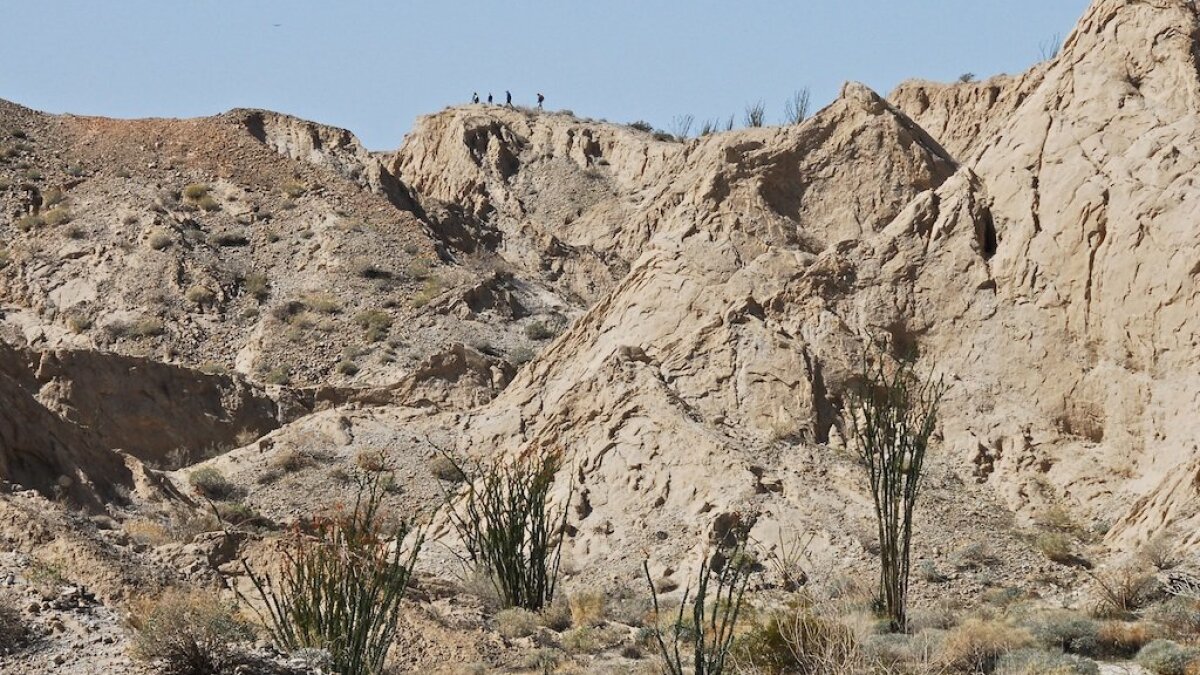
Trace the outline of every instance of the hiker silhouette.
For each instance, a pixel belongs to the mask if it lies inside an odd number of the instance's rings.
[[[543,94],[539,92],[537,95],[537,102],[539,110],[543,109],[544,98]]]
[[[487,103],[492,105],[493,101],[493,97],[491,93],[489,91],[487,98]]]
[[[506,90],[506,106],[511,108],[512,106],[512,96],[510,92]]]
[[[480,102],[480,98],[477,92],[474,92],[472,98],[472,102],[473,104],[477,104]]]

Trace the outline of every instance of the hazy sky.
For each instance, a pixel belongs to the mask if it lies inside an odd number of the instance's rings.
[[[741,115],[747,102],[763,99],[770,122],[778,119],[792,90],[808,85],[818,107],[833,99],[844,80],[859,80],[883,93],[910,76],[946,81],[968,71],[982,76],[1023,71],[1040,58],[1040,47],[1057,35],[1067,35],[1089,0],[563,0],[429,0],[421,3],[375,0],[9,0],[4,3],[4,36],[0,43],[0,97],[46,111],[126,117],[208,115],[236,107],[263,107],[351,129],[372,149],[395,149],[418,115],[468,100],[473,90],[501,97],[510,88],[517,103],[531,103],[537,91],[546,93],[548,107],[573,109],[578,115],[626,122],[642,119],[665,129],[676,115],[691,113],[699,119]]]

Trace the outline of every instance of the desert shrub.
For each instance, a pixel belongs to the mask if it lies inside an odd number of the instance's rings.
[[[26,215],[17,219],[15,225],[16,223],[17,228],[24,232],[27,232],[44,225],[45,221],[43,217],[39,215]]]
[[[390,279],[393,273],[375,262],[368,259],[356,259],[352,265],[352,269],[355,275],[365,279]]]
[[[517,347],[509,354],[508,359],[513,365],[519,366],[529,362],[534,358],[535,354],[532,349],[524,346]]]
[[[377,342],[385,340],[392,325],[392,318],[388,313],[381,310],[365,310],[355,315],[354,322],[366,332],[365,339],[369,342]]]
[[[193,285],[185,292],[185,298],[191,303],[199,305],[209,304],[215,300],[215,293],[210,289],[201,285]]]
[[[336,298],[328,295],[318,294],[304,296],[301,301],[307,308],[315,312],[323,314],[336,314],[342,311],[342,303]]]
[[[299,181],[293,180],[284,184],[282,188],[283,193],[288,197],[293,199],[298,198],[306,194],[308,190],[307,186]]]
[[[130,326],[132,335],[136,337],[152,337],[162,335],[165,331],[165,327],[162,321],[154,317],[143,317],[134,321]]]
[[[131,177],[131,172],[124,168],[120,168],[115,171],[115,176],[119,178],[127,178]]]
[[[1157,636],[1158,631],[1145,623],[1139,622],[1105,621],[1100,624],[1096,637],[1099,655],[1124,658],[1131,657]]]
[[[352,361],[347,359],[341,359],[335,367],[336,372],[345,376],[351,376],[355,375],[360,371],[359,366]]]
[[[799,124],[805,120],[809,115],[811,99],[811,91],[808,86],[796,91],[785,103],[784,110],[784,124],[793,125]]]
[[[221,522],[234,526],[253,525],[270,525],[269,521],[256,511],[252,506],[236,501],[226,501],[215,504],[217,515]]]
[[[83,227],[77,224],[70,224],[63,233],[70,239],[81,239],[85,237],[87,233]]]
[[[1098,634],[1101,626],[1096,620],[1068,611],[1064,610],[1044,613],[1034,618],[1029,624],[1032,634],[1043,647],[1086,656],[1096,656],[1099,650]]]
[[[1041,527],[1047,529],[1062,532],[1075,532],[1080,529],[1078,524],[1068,509],[1061,504],[1055,503],[1035,517],[1035,523]]]
[[[581,592],[571,594],[568,598],[568,605],[570,609],[572,624],[576,626],[595,626],[603,624],[606,619],[606,600],[603,594],[599,592]]]
[[[427,305],[442,292],[442,281],[437,277],[431,277],[426,279],[421,290],[413,296],[411,302],[413,307],[420,308]]]
[[[219,203],[211,195],[207,195],[195,201],[195,205],[205,212],[215,212],[221,208]]]
[[[57,187],[52,187],[45,190],[42,194],[43,201],[42,206],[44,208],[49,208],[61,204],[66,198],[65,194],[61,188]]]
[[[998,675],[1098,675],[1100,671],[1096,662],[1075,655],[1032,649],[1022,649],[1004,655],[998,659],[994,673]]]
[[[23,178],[30,181],[41,181],[44,177],[41,171],[33,168],[26,168],[22,173]]]
[[[291,380],[291,368],[285,365],[281,365],[269,370],[264,374],[263,379],[267,384],[278,385],[287,385]]]
[[[1051,561],[1061,564],[1071,564],[1077,561],[1072,551],[1072,546],[1070,538],[1060,532],[1042,532],[1037,535],[1034,541],[1035,548]]]
[[[493,585],[505,607],[520,607],[537,612],[553,600],[557,584],[566,519],[574,485],[569,488],[566,502],[557,507],[550,505],[550,491],[563,460],[561,451],[545,448],[532,451],[508,463],[502,458],[475,462],[471,470],[458,466],[468,477],[464,493],[447,496],[449,518],[466,548],[466,559],[484,574]]]
[[[93,324],[92,319],[84,314],[72,313],[66,319],[67,327],[73,332],[79,334],[89,329]]]
[[[243,559],[243,568],[266,608],[262,618],[275,641],[288,650],[307,648],[329,650],[334,671],[345,675],[371,675],[381,672],[396,631],[403,600],[424,535],[404,519],[389,527],[381,511],[385,477],[379,473],[360,476],[353,509],[333,516],[309,519],[294,531],[284,550],[285,563],[278,578],[255,573]]]
[[[1112,569],[1088,573],[1094,581],[1095,615],[1104,618],[1127,619],[1150,602],[1158,589],[1158,583],[1154,576],[1146,573],[1130,565],[1123,565]]]
[[[497,613],[495,619],[498,632],[504,637],[510,639],[524,637],[531,635],[536,631],[539,625],[538,615],[526,609],[516,607],[503,610]]]
[[[860,458],[867,469],[869,486],[871,490],[879,540],[879,600],[887,614],[892,631],[903,631],[905,627],[910,565],[913,513],[920,490],[926,452],[936,425],[939,404],[946,388],[940,380],[918,377],[911,362],[901,361],[889,369],[881,355],[873,359],[865,357],[859,372],[862,384],[860,390],[851,393],[847,413],[851,433]]]
[[[856,672],[851,669],[860,663],[860,649],[853,631],[835,619],[827,617],[804,601],[796,601],[788,609],[771,612],[763,619],[755,621],[748,630],[737,638],[733,650],[733,659],[743,670],[771,674],[798,673],[829,673]]]
[[[432,475],[439,480],[457,483],[465,480],[465,475],[463,471],[456,462],[445,456],[441,455],[437,455],[429,461],[428,466]]]
[[[270,291],[268,278],[263,273],[253,272],[246,275],[242,281],[243,288],[247,295],[260,302],[266,300]]]
[[[10,653],[23,642],[26,636],[26,627],[12,598],[7,595],[0,595],[0,654]]]
[[[989,621],[978,619],[969,619],[961,625],[949,631],[938,649],[937,660],[941,666],[952,672],[969,673],[990,672],[1001,657],[1009,652],[1030,646],[1033,641],[1032,636],[1025,630],[1000,621]]]
[[[174,541],[172,534],[167,525],[158,520],[147,518],[132,518],[123,524],[123,529],[134,541],[151,546],[159,546]]]
[[[525,336],[531,340],[540,341],[551,339],[555,336],[555,331],[541,321],[536,321],[525,326]]]
[[[238,619],[231,608],[213,592],[171,589],[157,599],[135,601],[129,615],[129,623],[134,632],[133,654],[142,660],[156,663],[162,672],[171,675],[214,675],[229,671],[236,655],[229,645],[234,642],[251,639],[253,635],[248,625]]]
[[[236,231],[223,231],[211,235],[210,240],[214,245],[225,247],[238,247],[247,245],[250,241],[244,232]]]
[[[149,236],[147,240],[147,245],[154,250],[162,250],[170,246],[172,242],[172,239],[169,234],[162,230],[154,230]]]
[[[1142,547],[1141,554],[1147,561],[1157,569],[1161,571],[1172,569],[1183,561],[1173,533],[1166,532],[1158,535],[1151,539]]]
[[[316,460],[311,453],[305,452],[295,448],[291,448],[277,454],[270,462],[270,467],[284,473],[293,473],[316,465]]]
[[[199,183],[193,183],[184,187],[182,191],[182,196],[187,199],[192,201],[196,201],[206,196],[208,196],[210,189],[208,185]]]
[[[629,128],[647,133],[652,133],[654,130],[653,126],[647,122],[640,120],[628,124]]]
[[[1150,642],[1137,653],[1136,661],[1141,667],[1156,675],[1189,675],[1189,667],[1195,665],[1200,659],[1200,649],[1182,646],[1175,642],[1168,640],[1161,639]]]
[[[568,603],[562,599],[561,593],[554,601],[545,606],[539,614],[539,620],[542,625],[553,630],[561,632],[571,627],[571,609]]]
[[[1175,596],[1170,598],[1165,602],[1151,608],[1148,612],[1148,618],[1160,625],[1173,636],[1180,637],[1193,637],[1200,634],[1200,599],[1179,596]]]
[[[958,571],[971,570],[979,570],[995,565],[998,561],[995,555],[985,543],[976,542],[962,547],[955,551],[952,556],[953,565]]]
[[[213,467],[204,467],[193,471],[189,475],[189,483],[196,492],[209,499],[219,500],[226,499],[233,495],[235,488],[219,470]]]

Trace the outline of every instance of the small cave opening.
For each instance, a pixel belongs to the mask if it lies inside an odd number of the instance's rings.
[[[977,234],[979,246],[985,260],[989,260],[996,254],[998,247],[998,238],[993,217],[990,211],[985,209],[979,216],[977,223]]]

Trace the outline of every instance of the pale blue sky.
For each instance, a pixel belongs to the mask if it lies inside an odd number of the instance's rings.
[[[8,0],[3,3],[4,36],[0,43],[0,97],[43,110],[124,117],[209,115],[235,107],[262,107],[348,128],[373,149],[397,148],[416,116],[492,91],[501,100],[507,87],[519,103],[531,103],[537,90],[546,93],[548,107],[573,109],[578,115],[626,122],[642,119],[666,129],[675,115],[690,113],[700,119],[741,115],[746,102],[763,99],[770,123],[777,120],[791,91],[808,84],[819,107],[833,98],[844,80],[860,80],[884,94],[909,76],[948,81],[969,70],[981,76],[1022,71],[1039,59],[1039,46],[1056,34],[1067,35],[1089,0],[592,0],[431,0],[419,3],[375,0]]]

